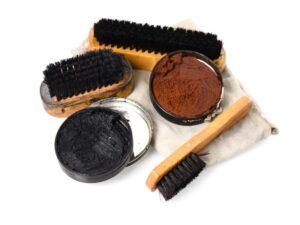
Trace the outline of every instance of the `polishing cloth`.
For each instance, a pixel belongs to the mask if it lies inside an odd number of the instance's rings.
[[[256,103],[254,102],[252,109],[246,117],[232,128],[222,134],[204,149],[202,159],[209,165],[213,164],[231,157],[272,134],[277,133],[277,129],[263,114]],[[187,126],[177,125],[168,121],[158,114],[152,105],[149,95],[149,72],[135,70],[136,88],[128,98],[138,102],[149,112],[154,122],[153,143],[153,148],[164,156],[167,156],[174,152],[175,150],[208,125],[208,123],[204,123],[199,125]],[[226,68],[222,75],[223,76],[224,90],[224,98],[222,102],[222,108],[225,109],[236,101],[242,96],[248,95],[239,82],[233,75],[228,68]]]
[[[265,117],[260,108],[244,89],[240,83],[227,66],[222,74],[224,87],[224,97],[222,103],[223,111],[242,96],[249,96],[254,102],[252,109],[246,117],[232,128],[219,136],[202,151],[203,154],[202,159],[209,165],[225,160],[248,148],[263,139],[273,134],[278,134],[278,129]],[[135,84],[135,89],[128,98],[137,102],[143,106],[148,111],[152,118],[154,125],[153,138],[152,142],[153,148],[165,157],[169,155],[208,125],[208,123],[190,126],[184,126],[175,124],[168,121],[158,114],[151,103],[149,93],[149,85],[150,71],[134,70]],[[195,24],[190,20],[186,20],[177,25],[177,27],[196,30]],[[81,46],[73,51],[73,54],[80,54],[88,50],[88,43],[86,40]]]

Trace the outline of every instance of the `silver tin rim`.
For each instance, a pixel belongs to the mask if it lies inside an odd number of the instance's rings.
[[[151,142],[153,134],[153,122],[149,113],[145,110],[143,106],[142,106],[138,103],[136,101],[125,98],[116,97],[112,97],[110,98],[102,99],[97,101],[93,103],[90,107],[106,107],[119,112],[123,113],[117,109],[115,109],[110,105],[113,104],[118,104],[116,103],[125,104],[129,104],[129,107],[133,107],[140,112],[136,114],[140,116],[142,120],[144,120],[148,128],[148,140],[146,143],[144,148],[137,153],[136,155],[133,148],[133,155],[130,160],[127,166],[129,166],[133,164],[145,155],[145,154],[149,149]],[[133,135],[133,142],[135,142],[135,138]],[[130,120],[129,123],[130,125]]]

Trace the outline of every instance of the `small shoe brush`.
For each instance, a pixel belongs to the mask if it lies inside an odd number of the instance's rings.
[[[109,50],[96,50],[98,51],[93,51],[54,63],[49,64],[44,71],[44,80],[41,87],[41,95],[47,112],[54,116],[63,117],[67,116],[81,109],[86,107],[94,101],[101,98],[114,96],[125,97],[133,90],[133,81],[131,73],[131,66],[124,57]]]

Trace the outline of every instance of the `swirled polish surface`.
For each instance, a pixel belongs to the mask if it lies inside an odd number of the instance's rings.
[[[95,107],[97,108],[89,108],[78,112],[74,114],[65,121],[58,132],[56,140],[56,151],[59,161],[69,170],[88,175],[96,175],[108,173],[114,170],[127,162],[132,152],[132,133],[129,125],[125,119],[115,111],[108,109]]]
[[[215,106],[221,97],[222,85],[215,72],[205,63],[192,56],[183,55],[182,53],[178,53],[171,56],[167,56],[158,63],[153,71],[154,75],[153,82],[153,92],[157,101],[163,109],[172,114],[180,117],[193,119],[208,114],[211,108]]]

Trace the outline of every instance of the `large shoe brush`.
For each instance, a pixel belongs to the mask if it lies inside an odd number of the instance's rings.
[[[115,52],[125,55],[123,56],[129,60],[133,67],[140,69],[151,71],[157,61],[163,57],[167,53],[178,50],[189,50],[196,51],[210,58],[218,67],[223,72],[225,65],[225,52],[221,41],[217,39],[217,36],[213,34],[179,28],[155,26],[146,24],[140,24],[132,22],[107,19],[101,19],[91,28],[89,35],[89,46],[90,50],[110,48]]]
[[[60,117],[64,117],[88,106],[98,99],[114,96],[125,97],[129,95],[133,88],[132,70],[130,65],[124,57],[109,50],[98,50],[90,52],[54,63],[48,65],[44,72],[44,80],[41,86],[41,94],[44,105],[49,114]]]
[[[146,183],[150,190],[153,191],[157,188],[166,200],[170,199],[175,195],[197,176],[206,166],[205,162],[200,158],[199,153],[211,142],[219,135],[223,132],[229,129],[247,115],[251,108],[252,104],[251,100],[247,97],[243,97],[228,108],[221,114],[203,130],[193,137],[157,166],[150,174]]]

